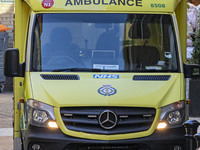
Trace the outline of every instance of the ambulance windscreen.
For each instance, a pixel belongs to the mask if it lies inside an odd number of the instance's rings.
[[[75,68],[80,71],[81,69],[85,71],[98,69],[104,72],[175,72],[179,71],[177,49],[177,42],[173,25],[173,20],[170,15],[154,14],[106,14],[70,13],[57,13],[55,14],[37,14],[35,20],[32,41],[32,45],[31,56],[32,60],[31,67],[33,71],[41,71],[49,72],[57,70],[70,70],[70,68]]]

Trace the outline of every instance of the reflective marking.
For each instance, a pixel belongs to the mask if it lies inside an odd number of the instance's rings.
[[[65,117],[72,117],[74,115],[72,114],[64,114]]]
[[[125,119],[123,118],[127,119],[129,117],[127,116],[120,116],[120,118]]]
[[[143,115],[143,117],[152,117],[152,115]]]
[[[88,115],[88,118],[97,118],[97,115]]]

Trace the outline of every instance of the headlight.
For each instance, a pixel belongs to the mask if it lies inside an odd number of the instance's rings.
[[[47,112],[39,110],[35,110],[33,111],[33,115],[32,119],[36,122],[42,124],[46,122],[49,118],[47,114]]]
[[[172,127],[180,125],[183,123],[185,116],[185,101],[179,101],[174,103],[161,108],[161,114],[160,121],[162,121],[166,122],[169,126],[170,127]]]
[[[48,124],[51,121],[55,122],[55,119],[54,110],[53,106],[48,105],[43,103],[36,100],[28,100],[27,104],[28,104],[29,123],[35,126],[42,127],[49,127]]]

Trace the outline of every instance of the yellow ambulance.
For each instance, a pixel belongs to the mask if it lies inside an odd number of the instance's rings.
[[[185,88],[185,77],[192,77],[194,68],[200,68],[196,65],[185,65],[186,57],[186,11],[187,7],[186,0],[58,0],[15,0],[15,49],[8,49],[5,54],[5,74],[10,77],[14,77],[14,150],[185,150],[185,144],[183,123],[187,118]]]

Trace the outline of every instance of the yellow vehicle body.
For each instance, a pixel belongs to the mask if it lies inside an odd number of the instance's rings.
[[[176,35],[180,68],[180,72],[176,73],[165,72],[147,73],[112,73],[74,72],[73,74],[78,75],[81,79],[77,81],[64,80],[45,80],[40,76],[44,74],[57,75],[71,75],[71,72],[63,72],[59,73],[51,72],[30,72],[30,66],[26,66],[25,77],[14,77],[14,109],[14,138],[20,137],[20,132],[25,131],[27,128],[26,123],[27,121],[24,115],[24,103],[19,104],[20,99],[22,99],[26,102],[31,99],[36,100],[54,107],[55,119],[59,128],[63,134],[71,137],[89,140],[109,141],[134,139],[147,137],[151,135],[155,132],[160,121],[161,108],[173,103],[184,100],[186,100],[185,91],[185,80],[183,68],[183,63],[186,62],[186,9],[187,5],[185,0],[123,0],[119,1],[111,0],[106,0],[98,1],[98,4],[95,4],[95,0],[56,0],[52,1],[34,0],[15,0],[15,48],[18,48],[20,53],[20,64],[31,60],[29,52],[31,47],[29,43],[31,35],[33,23],[36,14],[71,13],[109,13],[113,14],[118,13],[151,14],[167,14],[172,16]],[[116,134],[109,135],[75,131],[67,129],[61,118],[60,111],[60,107],[89,107],[124,107],[155,108],[156,112],[155,118],[151,126],[148,130],[134,133]],[[151,75],[156,76],[170,76],[170,80],[164,81],[133,81],[133,77],[138,75],[147,76]],[[103,96],[96,91],[103,85],[112,85],[117,91],[116,95],[108,96]],[[119,75],[119,79],[108,78],[100,79],[94,79],[93,74],[110,75]]]

